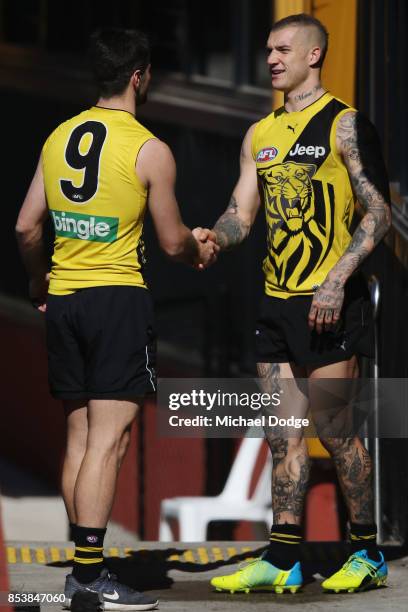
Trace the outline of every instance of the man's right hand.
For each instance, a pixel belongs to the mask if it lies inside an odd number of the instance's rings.
[[[197,241],[199,253],[197,262],[196,267],[199,271],[207,268],[216,262],[217,258],[220,248],[213,240],[205,238],[206,239],[197,239],[197,235],[192,232]],[[207,231],[210,232],[210,230],[202,230],[203,232]]]
[[[213,243],[217,243],[217,237],[216,233],[212,230],[208,229],[209,228],[196,227],[196,228],[192,230],[193,235],[196,239],[198,241],[204,243],[208,240],[212,241]]]

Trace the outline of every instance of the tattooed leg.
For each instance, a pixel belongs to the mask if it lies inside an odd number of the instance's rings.
[[[286,437],[284,429],[278,430],[272,427],[265,427],[265,433],[272,455],[273,462],[272,477],[272,507],[274,515],[274,524],[282,524],[287,523],[299,525],[302,520],[304,499],[309,475],[309,460],[306,443],[301,429],[297,437]],[[294,379],[294,370],[288,363],[278,364],[261,363],[257,365],[263,391],[269,393],[281,393],[281,405],[268,409],[268,415],[273,411],[276,416],[287,418],[292,415],[303,418],[306,414],[308,406],[308,401],[304,394],[299,390]],[[299,377],[304,372],[298,371]]]
[[[373,524],[373,507],[372,466],[370,456],[358,437],[351,433],[350,424],[352,420],[347,403],[346,394],[344,407],[338,406],[337,425],[334,419],[325,426],[324,421],[324,406],[316,406],[322,401],[319,395],[319,385],[311,384],[309,390],[312,407],[312,413],[316,412],[322,415],[316,424],[318,433],[321,441],[332,457],[348,510],[350,520],[355,523],[366,524]],[[314,369],[308,372],[311,383],[317,379],[344,379],[345,391],[352,386],[352,379],[358,377],[358,368],[355,356],[349,360]],[[327,403],[330,396],[326,391],[324,397],[327,411],[330,412],[330,407]],[[334,396],[337,402],[340,396],[337,385]]]
[[[272,482],[272,506],[275,525],[287,523],[300,525],[302,520],[304,499],[309,476],[309,459],[305,439],[268,439],[273,459]]]
[[[262,387],[266,393],[279,393],[281,390],[281,370],[283,370],[285,366],[289,366],[289,364],[285,364],[263,363],[258,363],[257,366],[258,374]],[[294,377],[291,374],[290,378]]]
[[[355,523],[366,524],[372,524],[374,520],[373,495],[372,482],[372,466],[370,456],[358,437],[345,439],[333,438],[320,439],[324,446],[332,456],[342,491],[347,505],[350,520]]]

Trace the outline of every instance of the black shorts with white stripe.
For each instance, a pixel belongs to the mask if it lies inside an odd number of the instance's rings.
[[[78,290],[68,295],[47,295],[46,323],[50,389],[53,396],[63,400],[88,399],[134,399],[156,391],[155,359],[156,353],[156,340],[152,299],[148,290],[142,287],[130,286],[102,286]]]

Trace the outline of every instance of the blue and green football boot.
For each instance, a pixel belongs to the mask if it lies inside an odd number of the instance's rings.
[[[323,589],[327,591],[334,591],[335,593],[344,592],[352,593],[382,586],[386,581],[388,573],[387,566],[381,551],[380,554],[380,561],[375,561],[369,558],[366,550],[362,550],[351,555],[342,568],[322,583]]]
[[[229,575],[215,577],[211,579],[211,585],[218,591],[224,591],[232,593],[238,592],[271,591],[278,593],[282,593],[288,591],[295,594],[302,586],[303,580],[300,563],[299,561],[289,570],[282,570],[276,567],[269,562],[259,558],[247,564],[234,573]]]

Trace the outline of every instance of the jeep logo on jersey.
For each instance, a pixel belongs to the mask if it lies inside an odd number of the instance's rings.
[[[100,242],[113,242],[117,237],[119,222],[119,218],[95,216],[51,210],[56,235],[60,237]]]
[[[277,157],[278,153],[278,149],[275,147],[266,147],[268,148],[264,148],[257,153],[256,160],[258,162],[267,162],[271,161]]]
[[[305,155],[313,157],[317,159],[318,158],[324,156],[326,152],[325,147],[319,146],[301,146],[297,143],[294,149],[289,152],[289,156]]]

